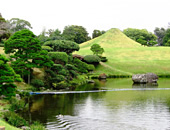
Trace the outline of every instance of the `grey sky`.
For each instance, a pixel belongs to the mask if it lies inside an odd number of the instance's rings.
[[[122,30],[129,27],[133,28],[137,28],[141,29],[144,28],[150,31],[153,31],[155,27],[166,27],[170,21],[170,0],[1,0],[0,5],[0,11],[2,15],[5,19],[18,18],[26,20],[30,22],[33,28],[33,32],[38,35],[44,28],[49,29],[56,29],[63,30],[64,26],[69,25],[80,25],[86,28],[90,35],[94,29],[107,30],[113,28],[118,28]]]

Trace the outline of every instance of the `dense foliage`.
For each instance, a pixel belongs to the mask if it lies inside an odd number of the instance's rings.
[[[64,30],[63,31],[63,36],[66,40],[70,40],[75,42],[79,44],[84,42],[88,40],[89,40],[88,33],[84,27],[75,25],[70,25],[72,26],[65,26]]]
[[[79,49],[79,45],[76,43],[72,41],[64,40],[51,40],[53,41],[48,41],[43,44],[43,46],[48,46],[52,48],[54,50],[52,51],[66,52],[68,54],[72,53],[72,52],[80,50]]]
[[[153,46],[153,45],[157,44],[156,39],[157,41],[157,37],[153,34],[150,32],[149,32],[145,29],[138,29],[128,28],[124,30],[123,33],[130,38],[138,42],[143,45]]]
[[[56,64],[63,64],[63,65],[67,63],[68,63],[68,57],[67,53],[63,52],[49,52],[48,55],[51,60]]]
[[[154,33],[157,37],[158,39],[157,40],[158,44],[162,46],[163,44],[163,39],[165,35],[166,31],[166,29],[162,28],[160,28],[156,27],[154,31]]]
[[[100,54],[101,56],[104,51],[103,47],[102,49],[101,46],[98,44],[93,44],[90,49],[93,53],[93,54],[99,56]]]
[[[5,43],[5,53],[8,54],[12,54],[10,55],[11,59],[11,64],[15,71],[23,77],[26,75],[28,75],[28,83],[30,83],[30,75],[33,67],[39,68],[44,67],[44,66],[49,67],[53,64],[49,59],[47,55],[47,51],[42,50],[41,47],[40,42],[30,30],[25,29],[17,32],[8,39]]]
[[[9,61],[5,56],[1,55],[0,56],[0,95],[5,95],[10,97],[11,96],[15,95],[16,85],[14,85],[15,80],[16,81],[18,82],[22,81],[19,75],[17,75],[14,71],[9,65],[7,62]]]
[[[8,29],[8,25],[6,21],[2,16],[0,13],[0,43],[4,42],[3,41],[3,39],[8,39],[10,37],[10,33]]]
[[[163,38],[163,45],[166,46],[170,46],[170,29],[167,29],[165,33],[165,36]]]
[[[96,38],[96,37],[100,36],[105,33],[105,31],[95,30],[93,30],[92,37],[92,38]]]
[[[17,18],[13,18],[8,21],[8,22],[10,26],[9,25],[10,31],[12,34],[13,34],[18,31],[25,29],[32,29],[31,25],[28,21],[21,19]]]
[[[84,61],[87,63],[92,64],[98,64],[101,60],[98,56],[94,55],[87,55],[84,57]]]

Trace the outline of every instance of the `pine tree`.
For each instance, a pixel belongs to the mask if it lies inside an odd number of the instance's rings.
[[[49,60],[48,56],[47,55],[48,52],[44,50],[42,50],[40,43],[40,42],[36,37],[30,30],[26,29],[14,33],[5,43],[5,53],[8,54],[13,54],[9,57],[11,57],[12,66],[16,72],[17,73],[21,75],[23,78],[26,74],[28,77],[28,84],[30,84],[30,75],[33,68],[49,67],[53,64],[53,62]]]
[[[0,56],[0,95],[2,95],[9,96],[9,97],[14,95],[16,93],[14,93],[16,89],[16,85],[12,83],[16,82],[15,81],[19,82],[22,81],[19,74],[18,76],[12,68],[11,68],[7,62],[9,61],[5,56],[1,55]]]

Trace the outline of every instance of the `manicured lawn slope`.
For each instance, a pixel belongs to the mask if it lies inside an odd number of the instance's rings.
[[[108,62],[102,63],[98,66],[95,72],[96,74],[104,73],[112,75],[127,75],[131,76],[132,74],[143,73],[152,72],[157,74],[160,76],[165,76],[170,75],[170,48],[168,47],[146,47],[142,46],[138,43],[132,40],[126,36],[118,29],[111,29],[101,36],[86,42],[80,45],[80,51],[76,53],[82,55],[88,55],[93,53],[90,50],[91,45],[95,43],[99,44],[104,48],[105,52],[106,53],[102,54],[108,58]]]

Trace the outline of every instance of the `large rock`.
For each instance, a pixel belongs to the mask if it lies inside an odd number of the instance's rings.
[[[102,74],[100,74],[98,78],[101,79],[106,79],[107,77],[108,76],[104,73]]]
[[[132,79],[134,83],[156,83],[158,79],[158,76],[156,74],[152,73],[149,73],[145,74],[137,74],[132,76]]]

